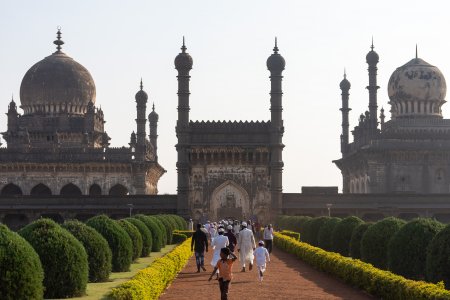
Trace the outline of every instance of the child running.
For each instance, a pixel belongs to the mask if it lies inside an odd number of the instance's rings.
[[[228,293],[229,287],[232,277],[232,266],[237,257],[231,252],[229,248],[221,248],[220,255],[221,259],[217,263],[211,275],[208,280],[210,281],[218,269],[219,271],[219,285],[221,296],[221,300],[228,300]],[[231,259],[227,258],[231,256]]]
[[[260,282],[264,281],[263,280],[263,273],[265,272],[266,268],[266,262],[270,262],[270,257],[269,253],[265,247],[264,246],[264,240],[263,242],[262,240],[258,242],[259,247],[257,247],[254,251],[254,255],[258,272],[258,277]]]

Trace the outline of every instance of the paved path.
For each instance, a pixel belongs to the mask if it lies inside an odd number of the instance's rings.
[[[269,300],[286,299],[343,299],[350,300],[375,299],[360,291],[353,288],[338,280],[307,265],[290,254],[274,249],[264,277],[264,281],[260,285],[255,269],[244,273],[239,272],[239,260],[233,265],[234,278],[230,286],[229,299],[235,300],[271,299]],[[211,251],[205,257],[207,264],[207,272],[196,273],[195,257],[191,258],[186,266],[167,290],[159,299],[163,300],[177,299],[208,300],[221,299],[217,280],[207,281],[212,269],[210,265]]]

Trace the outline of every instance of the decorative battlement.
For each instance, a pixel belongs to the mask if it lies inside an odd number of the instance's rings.
[[[199,129],[211,131],[219,130],[228,131],[244,130],[247,131],[258,131],[270,129],[269,128],[272,122],[268,121],[210,121],[190,121],[189,127],[194,130]]]

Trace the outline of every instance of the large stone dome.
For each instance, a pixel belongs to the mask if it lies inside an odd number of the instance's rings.
[[[396,69],[391,76],[388,85],[388,94],[391,101],[392,111],[392,118],[411,117],[437,117],[442,118],[441,106],[445,103],[446,89],[446,82],[444,76],[438,68],[430,64],[419,58],[415,58],[404,65]]]
[[[90,101],[95,102],[96,90],[94,82],[92,77],[87,69],[61,51],[58,51],[38,62],[29,69],[23,78],[20,89],[20,95],[21,107],[24,111],[24,114],[45,113],[58,114],[56,113],[82,114],[86,112],[87,106]]]

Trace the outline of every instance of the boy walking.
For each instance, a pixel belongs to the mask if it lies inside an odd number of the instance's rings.
[[[228,300],[228,293],[229,287],[232,277],[232,266],[237,257],[231,252],[229,248],[221,248],[220,255],[221,259],[217,263],[211,275],[208,280],[210,281],[218,269],[219,271],[219,284],[221,296],[221,300]],[[231,256],[231,259],[227,258]]]
[[[260,281],[261,283],[263,279],[263,273],[265,272],[266,268],[266,262],[270,262],[270,257],[269,253],[265,247],[264,246],[264,240],[263,242],[262,240],[258,242],[258,247],[255,249],[254,254],[255,259],[257,268],[258,270],[258,277]]]

